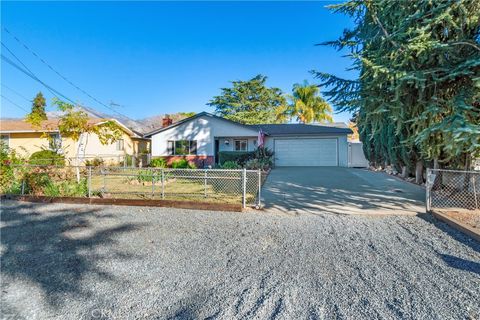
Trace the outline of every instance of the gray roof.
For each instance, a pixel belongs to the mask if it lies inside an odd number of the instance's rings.
[[[268,135],[297,135],[332,134],[349,134],[353,133],[351,129],[342,127],[338,127],[330,125],[306,124],[270,124],[250,125],[246,125],[230,120],[205,112],[201,112],[193,116],[176,122],[169,126],[157,129],[145,134],[144,137],[150,137],[153,135],[163,131],[177,126],[190,121],[201,116],[206,116],[220,119],[257,131],[261,129]],[[338,126],[338,123],[334,124]]]
[[[315,125],[309,124],[261,124],[259,125],[250,125],[258,130],[262,129],[267,135],[301,135],[324,134],[349,134],[353,133],[351,129],[347,128],[342,128],[331,126],[326,126],[314,124]]]

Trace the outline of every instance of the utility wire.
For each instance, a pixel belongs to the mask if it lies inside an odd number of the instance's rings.
[[[58,99],[59,96],[73,104],[78,105],[78,104],[57,90],[53,88],[38,78],[36,75],[29,71],[24,69],[20,66],[7,57],[2,54],[1,53],[1,58],[8,63],[29,77],[38,82],[44,86]],[[104,118],[104,116],[99,114],[94,110],[90,108],[83,106],[79,106],[99,118]],[[4,47],[6,47],[5,44]],[[22,65],[24,65],[23,62]]]
[[[75,88],[76,89],[86,95],[93,100],[99,104],[116,113],[121,116],[126,118],[132,121],[134,121],[134,120],[125,115],[121,113],[104,103],[99,100],[81,88],[72,82],[66,77],[61,74],[35,52],[30,48],[16,36],[11,33],[6,27],[3,27],[3,29],[28,51],[38,59],[50,69],[65,81]]]
[[[33,102],[31,101],[33,100],[29,99],[20,93],[13,89],[3,83],[1,85],[7,89],[14,93],[25,100],[29,102]]]
[[[24,108],[19,105],[3,95],[4,94],[0,94],[1,97],[12,104],[13,105],[25,112],[28,113],[28,111]]]

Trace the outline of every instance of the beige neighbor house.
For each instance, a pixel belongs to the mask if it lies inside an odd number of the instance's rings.
[[[34,127],[29,123],[23,120],[0,120],[0,127],[1,141],[3,145],[23,156],[30,156],[32,153],[46,149],[55,150],[64,154],[65,158],[72,164],[76,163],[77,152],[82,165],[87,160],[91,160],[95,158],[102,158],[106,164],[114,164],[123,162],[126,156],[135,156],[135,159],[141,159],[140,155],[148,153],[149,149],[149,139],[142,138],[142,135],[130,129],[115,119],[107,119],[91,118],[88,122],[92,125],[100,125],[108,121],[115,121],[123,131],[122,137],[114,143],[106,145],[102,145],[97,135],[93,133],[89,134],[84,134],[77,142],[68,137],[62,137],[59,132],[58,127],[59,119],[50,119],[42,122],[40,129]]]

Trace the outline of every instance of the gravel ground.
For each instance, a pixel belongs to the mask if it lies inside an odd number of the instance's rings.
[[[2,203],[1,229],[2,317],[20,319],[96,319],[103,318],[126,319],[176,318],[263,319],[331,319],[387,318],[424,319],[478,319],[480,315],[480,244],[429,217],[384,217],[348,216],[329,214],[309,214],[295,215],[252,212],[246,213],[226,213],[158,208],[83,206],[60,204],[36,204],[7,201]]]

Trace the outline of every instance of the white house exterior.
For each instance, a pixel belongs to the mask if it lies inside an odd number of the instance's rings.
[[[275,166],[348,166],[348,148],[347,135],[351,133],[351,129],[328,126],[299,124],[282,124],[244,125],[207,113],[203,112],[194,116],[146,134],[145,137],[151,138],[151,147],[152,157],[166,157],[169,161],[181,157],[194,162],[199,166],[213,165],[218,159],[218,152],[225,151],[254,151],[257,146],[257,140],[260,129],[265,135],[265,146],[275,152]]]

